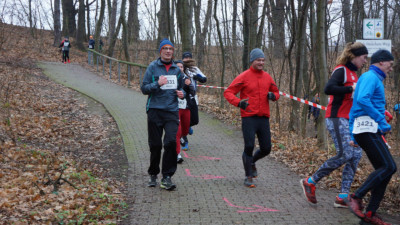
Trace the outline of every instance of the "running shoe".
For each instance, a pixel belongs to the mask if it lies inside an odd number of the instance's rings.
[[[68,63],[66,62],[65,60],[64,64]]]
[[[256,166],[255,165],[254,163],[252,166],[252,176],[253,178],[257,178],[258,175]]]
[[[180,141],[181,146],[184,146],[185,145],[185,141],[183,137],[182,138],[181,136]]]
[[[191,135],[193,134],[193,130],[191,126],[189,129],[189,130],[188,134]]]
[[[253,181],[252,177],[247,177],[246,179],[245,177],[244,184],[245,186],[250,188],[254,188],[256,187]]]
[[[349,199],[348,204],[350,211],[358,217],[362,219],[366,216],[365,215],[362,211],[363,209],[362,203],[362,199],[357,198],[356,199],[355,194],[351,194],[350,196],[349,194]]]
[[[178,154],[177,159],[177,163],[180,164],[184,161],[181,155],[182,154]]]
[[[165,176],[167,177],[162,178],[160,186],[161,188],[171,191],[176,188],[176,185],[172,183],[171,177],[169,176]]]
[[[303,190],[303,192],[308,202],[315,204],[317,203],[317,201],[315,193],[316,188],[314,184],[311,184],[307,182],[308,178],[305,178],[300,180],[300,184]]]
[[[70,63],[70,60],[68,58],[68,63]]]
[[[150,175],[150,178],[148,183],[148,187],[155,187],[157,184],[157,175]]]
[[[188,151],[188,143],[187,142],[182,146],[181,150],[186,151]]]
[[[334,207],[339,208],[348,208],[347,199],[339,198],[341,197],[336,196],[336,199],[334,203]]]
[[[365,213],[365,217],[363,218],[361,223],[359,224],[364,224],[381,225],[390,225],[390,223],[387,223],[382,220],[382,218],[380,218],[375,212],[375,215],[373,215],[372,211],[369,211]]]

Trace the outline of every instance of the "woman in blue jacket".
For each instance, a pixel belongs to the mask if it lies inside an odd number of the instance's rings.
[[[352,135],[352,145],[359,145],[365,152],[375,170],[370,174],[365,182],[357,189],[355,193],[349,196],[349,209],[364,222],[371,224],[385,224],[380,217],[376,216],[376,212],[384,195],[387,186],[392,176],[397,170],[396,165],[388,148],[381,136],[391,131],[391,127],[387,122],[385,118],[385,95],[383,81],[386,77],[393,69],[393,56],[388,50],[379,50],[371,56],[371,65],[368,71],[362,75],[358,81],[353,100],[353,105],[350,112],[349,128]],[[371,190],[371,197],[365,213],[363,213],[362,198]]]

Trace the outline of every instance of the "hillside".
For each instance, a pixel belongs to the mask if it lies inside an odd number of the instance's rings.
[[[125,193],[124,160],[119,164],[118,160],[124,159],[122,143],[115,122],[106,112],[102,112],[90,99],[83,99],[73,91],[49,80],[37,67],[35,63],[39,61],[60,62],[61,58],[58,48],[54,47],[51,33],[47,31],[35,31],[35,37],[31,37],[28,28],[0,25],[0,97],[1,105],[0,144],[1,154],[0,181],[3,185],[0,189],[0,221],[24,221],[31,224],[41,224],[71,220],[96,221],[100,224],[113,223],[121,223],[125,213],[117,212],[126,209],[126,203],[130,201]],[[316,139],[311,134],[309,138],[302,138],[297,134],[284,131],[283,126],[275,122],[272,126],[273,151],[272,156],[302,176],[310,175],[328,158],[335,154],[331,143],[329,149],[319,149],[316,145]],[[229,123],[235,123],[239,126],[237,110],[232,107],[219,108],[218,98],[204,89],[199,92],[202,100],[202,109]],[[400,215],[400,179],[398,171],[390,183],[381,210],[387,214]],[[359,166],[352,189],[356,189],[372,169],[365,156]],[[318,184],[318,188],[340,188],[341,170],[337,170]],[[70,55],[72,63],[78,63],[93,71],[97,68],[87,65],[87,53],[72,48]],[[283,105],[281,113],[283,118],[290,100],[282,98],[279,103]],[[393,143],[392,153],[398,157],[400,153],[394,140],[388,138],[389,143]],[[112,82],[119,83],[114,69]],[[126,85],[126,77],[122,77],[121,85]],[[208,67],[205,72],[212,73]],[[152,58],[147,55],[141,58]]]

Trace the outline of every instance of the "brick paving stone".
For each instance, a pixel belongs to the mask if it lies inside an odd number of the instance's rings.
[[[171,192],[160,189],[159,185],[154,188],[147,187],[149,158],[145,105],[147,97],[138,92],[110,82],[75,64],[41,63],[40,66],[51,79],[91,97],[104,105],[116,121],[124,141],[125,151],[128,158],[131,173],[129,179],[129,190],[134,199],[130,216],[130,224],[358,224],[358,219],[345,209],[336,209],[332,206],[337,192],[317,189],[318,206],[311,206],[306,202],[299,184],[300,177],[280,163],[268,157],[260,160],[257,164],[259,175],[255,180],[257,187],[250,189],[243,186],[244,174],[241,156],[243,149],[243,140],[240,130],[222,123],[211,116],[200,112],[200,124],[194,127],[194,135],[189,136],[189,149],[186,153],[191,158],[185,158],[183,164],[178,165],[178,169],[172,179],[177,185],[177,189]],[[220,179],[201,179],[204,175],[213,176],[224,176]],[[257,212],[257,209],[274,209],[278,212],[264,211]],[[220,160],[205,160],[204,156],[220,158]],[[187,176],[186,169],[189,169],[192,176]],[[162,176],[158,175],[158,183]],[[224,199],[229,201],[230,205]]]

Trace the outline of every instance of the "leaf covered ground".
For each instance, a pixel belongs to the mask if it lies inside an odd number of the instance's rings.
[[[124,220],[128,206],[125,180],[128,167],[121,138],[115,122],[112,118],[98,103],[48,79],[35,64],[39,60],[54,61],[62,61],[57,48],[52,46],[50,32],[36,32],[34,38],[30,37],[27,29],[1,24],[0,33],[0,118],[0,224],[117,224]],[[85,56],[77,51],[72,60],[84,60]],[[36,45],[31,46],[31,38],[36,40]]]
[[[35,31],[35,37],[31,37],[28,29],[0,24],[0,186],[0,223],[10,222],[16,224],[123,224],[129,200],[126,190],[127,161],[124,152],[121,138],[114,120],[105,112],[101,112],[90,99],[86,99],[69,89],[55,83],[42,74],[34,63],[41,60],[60,62],[61,58],[58,48],[53,46],[51,33],[46,31]],[[271,127],[273,144],[272,156],[302,176],[309,176],[328,158],[334,156],[335,152],[331,142],[328,149],[317,148],[316,139],[312,137],[302,138],[296,134],[284,131],[277,123],[272,123]],[[219,108],[218,97],[206,95],[200,91],[201,109],[214,114],[215,116],[236,126],[240,126],[240,116],[238,110],[232,107]],[[381,206],[382,211],[394,215],[400,215],[400,180],[398,171],[390,183]],[[367,159],[363,156],[352,187],[355,190],[373,169]],[[329,188],[340,189],[341,170],[337,170],[320,182],[317,188]],[[79,62],[86,67],[86,53],[72,49],[70,54],[72,62]],[[398,144],[392,151],[393,155],[399,156]],[[285,114],[285,107],[281,107],[281,114]],[[121,84],[126,86],[126,79],[122,79]],[[31,45],[31,39],[35,40],[35,45]],[[281,99],[282,105],[288,100]],[[395,143],[390,138],[389,143]]]

